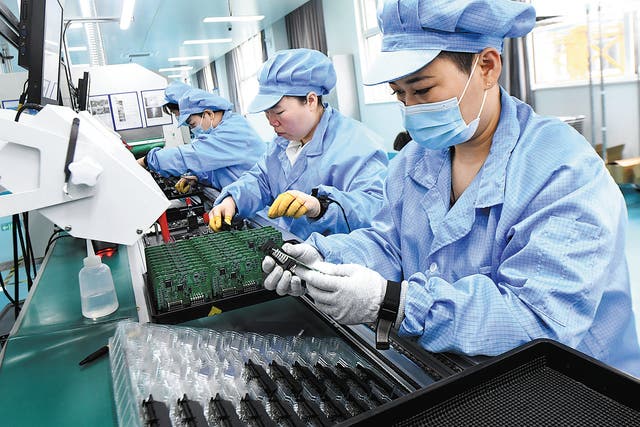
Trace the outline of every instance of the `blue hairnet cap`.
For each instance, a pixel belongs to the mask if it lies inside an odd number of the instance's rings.
[[[312,91],[319,95],[326,95],[333,89],[336,83],[336,74],[333,65],[328,57],[319,51],[310,49],[292,49],[278,52],[263,64],[258,74],[259,90],[258,94],[251,103],[249,107],[249,112],[254,113],[264,111],[278,103],[283,96],[305,96]]]
[[[494,47],[501,53],[504,37],[521,37],[531,31],[535,24],[535,10],[531,5],[511,0],[385,0],[378,8],[378,24],[382,33],[382,46],[380,54],[373,62],[364,80],[364,84],[371,85],[398,80],[419,70],[428,64],[442,51],[447,51],[477,53],[488,47]]]
[[[200,89],[193,88],[184,93],[184,94],[179,101],[179,107],[180,115],[178,121],[178,126],[184,125],[192,114],[201,113],[207,109],[214,111],[223,111],[232,110],[233,105],[226,99]]]
[[[179,99],[183,96],[185,92],[191,89],[191,86],[181,82],[177,81],[171,81],[165,89],[165,103],[170,103],[179,104]]]

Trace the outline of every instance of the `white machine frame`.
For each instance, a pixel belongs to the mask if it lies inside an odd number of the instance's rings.
[[[0,195],[0,217],[33,210],[37,210],[50,220],[76,237],[130,245],[136,242],[139,238],[169,206],[169,202],[149,173],[138,165],[134,157],[124,145],[118,135],[105,127],[86,112],[78,114],[67,107],[48,105],[34,116],[23,114],[18,122],[14,121],[15,111],[0,109],[0,186],[11,193]],[[70,168],[72,172],[69,182],[65,183],[65,165],[71,125],[74,118],[78,118],[80,122],[76,148]]]

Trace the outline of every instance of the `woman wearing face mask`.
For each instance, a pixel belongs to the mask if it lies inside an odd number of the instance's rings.
[[[322,273],[297,267],[295,277],[276,266],[270,257],[264,260],[265,285],[296,295],[304,293],[300,278],[319,308],[345,324],[376,322],[379,340],[394,324],[400,335],[415,336],[425,349],[436,352],[496,355],[541,336],[556,340],[636,376],[640,375],[640,355],[631,303],[629,278],[625,253],[626,208],[622,195],[589,143],[570,127],[557,119],[539,116],[526,104],[508,95],[497,83],[501,70],[500,54],[503,37],[521,37],[535,25],[535,10],[528,4],[506,0],[385,0],[379,10],[383,50],[367,76],[369,84],[387,82],[400,100],[405,126],[414,139],[393,159],[386,182],[384,206],[369,228],[342,235],[324,237],[314,234],[305,244],[285,245],[284,250]]]
[[[322,95],[327,95],[336,83],[336,74],[330,59],[319,51],[307,49],[292,49],[278,52],[263,65],[259,74],[259,93],[248,109],[253,112],[264,111],[267,119],[277,135],[264,157],[247,173],[234,183],[224,188],[210,214],[210,226],[215,231],[221,229],[223,221],[229,224],[236,211],[243,217],[251,216],[269,204],[268,216],[300,238],[307,238],[313,231],[327,234],[344,232],[369,225],[372,217],[380,209],[382,201],[382,187],[388,160],[378,137],[358,122],[342,115],[322,101]]]
[[[179,99],[179,126],[187,124],[195,136],[190,144],[168,148],[154,148],[138,162],[163,176],[173,176],[190,175],[199,181],[219,189],[235,181],[244,172],[250,169],[264,153],[266,146],[244,117],[231,111],[233,105],[225,99],[199,89],[190,89]],[[181,193],[188,191],[189,179],[181,179],[176,186]]]

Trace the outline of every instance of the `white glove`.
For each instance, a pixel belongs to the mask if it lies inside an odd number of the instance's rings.
[[[354,324],[376,322],[386,289],[387,281],[378,273],[361,265],[353,264],[334,264],[322,262],[314,264],[315,271],[302,268],[296,268],[296,275],[306,282],[306,288],[308,293],[314,300],[318,308],[342,324]]]
[[[275,260],[271,256],[266,256],[262,263],[262,270],[268,275],[264,280],[264,287],[269,290],[275,290],[280,295],[286,295],[301,296],[305,294],[306,290],[302,285],[299,277],[288,271],[283,271],[282,267],[276,264]],[[323,257],[320,254],[313,246],[304,243],[300,244],[293,244],[285,243],[282,247],[283,251],[310,267],[323,261]],[[296,271],[300,270],[296,267]]]

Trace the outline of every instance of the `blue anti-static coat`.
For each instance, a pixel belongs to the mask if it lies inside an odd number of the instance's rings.
[[[265,155],[250,172],[234,183],[224,188],[217,203],[229,195],[234,197],[240,216],[249,217],[273,202],[278,195],[292,189],[310,194],[312,189],[318,187],[318,195],[326,195],[340,204],[348,217],[348,224],[353,229],[369,226],[372,218],[382,205],[382,189],[388,162],[386,153],[383,149],[379,138],[359,122],[344,116],[327,105],[325,111],[310,141],[305,145],[292,167],[285,151],[290,141],[280,137],[276,137]],[[331,203],[323,216],[317,220],[309,219],[305,216],[300,218],[282,217],[275,220],[279,226],[290,231],[302,239],[307,238],[313,231],[325,234],[347,232],[347,226],[341,208],[335,203]]]
[[[211,133],[198,135],[190,144],[168,148],[154,148],[147,155],[146,159],[148,168],[164,176],[178,176],[187,173],[197,176],[199,181],[217,188],[221,188],[233,182],[244,172],[252,168],[265,151],[267,146],[260,138],[242,115],[226,110],[220,123]]]
[[[429,351],[495,355],[536,338],[547,337],[561,342],[635,375],[640,375],[640,356],[632,311],[628,270],[625,258],[626,208],[621,192],[609,175],[601,160],[581,135],[559,120],[536,115],[529,106],[503,93],[501,117],[488,158],[476,178],[450,210],[451,167],[449,151],[430,151],[410,142],[391,163],[385,187],[385,205],[370,227],[347,235],[323,237],[314,234],[309,240],[331,262],[360,263],[377,271],[389,280],[408,280],[404,318],[399,333],[418,337],[420,344]]]

